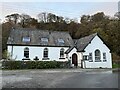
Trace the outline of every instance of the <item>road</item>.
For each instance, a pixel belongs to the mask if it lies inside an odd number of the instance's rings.
[[[114,88],[118,87],[118,77],[117,73],[110,73],[102,74],[104,73],[100,74],[102,73],[97,73],[93,72],[95,73],[78,73],[72,77],[65,80],[59,84],[58,84],[54,87],[67,88]]]
[[[73,70],[21,70],[3,71],[2,81],[3,83],[3,88],[118,88],[118,72],[114,72],[114,73],[110,70],[92,70],[88,69],[88,70],[79,69],[75,69]]]

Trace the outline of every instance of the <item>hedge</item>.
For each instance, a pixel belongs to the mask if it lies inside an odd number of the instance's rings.
[[[63,62],[57,61],[3,61],[2,64],[2,69],[11,69],[9,70],[18,69],[45,69],[60,68],[69,68],[70,66],[70,62],[68,61]]]

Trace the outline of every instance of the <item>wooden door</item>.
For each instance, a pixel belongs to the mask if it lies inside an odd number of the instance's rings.
[[[74,66],[78,66],[77,54],[75,52],[72,56],[72,64],[74,64]]]

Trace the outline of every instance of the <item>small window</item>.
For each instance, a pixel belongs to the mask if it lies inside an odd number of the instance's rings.
[[[64,58],[64,48],[63,48],[61,49],[60,50],[60,58]]]
[[[86,55],[84,55],[83,58],[83,60],[88,60],[88,56]]]
[[[24,50],[24,56],[25,58],[29,58],[29,48],[27,46]]]
[[[23,37],[22,41],[25,42],[30,42],[30,37]]]
[[[89,53],[89,62],[93,62],[92,55],[92,53]]]
[[[103,62],[104,62],[108,61],[106,59],[106,53],[103,53]]]
[[[48,38],[41,38],[41,41],[44,42],[48,42]]]
[[[41,37],[41,42],[43,45],[47,45],[48,43],[48,38],[43,37],[42,39]]]
[[[101,60],[100,50],[96,49],[98,50],[95,50],[95,62],[100,62],[101,61],[100,58]]]
[[[43,57],[47,59],[48,57],[48,48],[45,48],[44,50]]]
[[[58,45],[64,45],[64,40],[62,39],[58,39]]]

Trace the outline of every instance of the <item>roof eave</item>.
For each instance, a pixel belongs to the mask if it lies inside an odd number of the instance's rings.
[[[60,46],[48,45],[36,45],[24,44],[6,44],[9,46],[35,46],[46,47],[46,46],[49,47],[71,47],[69,46]]]

